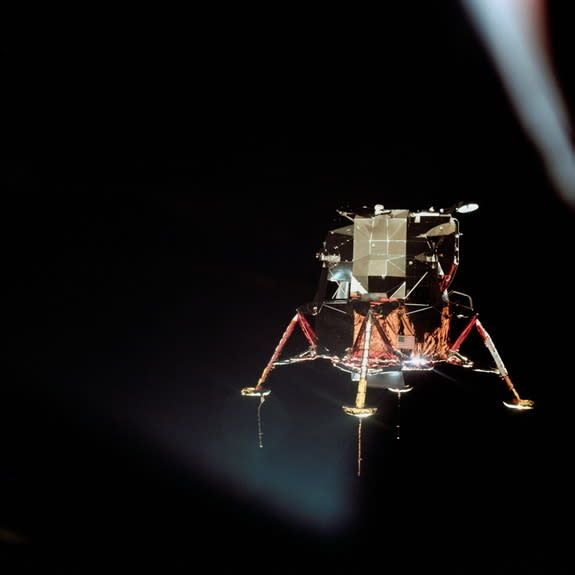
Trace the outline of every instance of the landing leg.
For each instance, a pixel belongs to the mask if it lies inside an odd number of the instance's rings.
[[[496,364],[499,373],[514,397],[510,402],[504,402],[504,405],[510,408],[524,410],[533,408],[534,404],[533,400],[522,399],[513,384],[509,376],[506,368],[491,338],[479,320],[475,317],[475,326],[480,334],[486,346],[490,352]]]
[[[316,336],[308,322],[302,314],[298,311],[291,320],[284,332],[270,359],[264,369],[255,387],[246,387],[241,389],[241,395],[249,397],[259,397],[260,401],[258,407],[258,435],[260,447],[263,447],[263,436],[261,414],[261,409],[266,398],[272,391],[263,387],[270,373],[277,363],[285,345],[291,336],[295,328],[298,323],[310,345],[311,358],[315,358]]]
[[[364,329],[363,352],[355,404],[354,406],[341,406],[346,414],[354,416],[358,419],[358,432],[357,465],[357,476],[361,475],[361,459],[362,461],[361,445],[362,420],[372,415],[377,411],[377,407],[365,407],[365,400],[367,389],[367,373],[371,338],[372,322],[371,310],[368,312],[364,321]]]

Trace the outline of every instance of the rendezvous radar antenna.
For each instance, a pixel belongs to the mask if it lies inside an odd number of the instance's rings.
[[[404,209],[386,209],[381,203],[354,213],[336,210],[351,223],[328,232],[318,257],[322,264],[318,288],[313,300],[297,308],[255,386],[242,388],[241,395],[258,398],[258,443],[263,447],[261,408],[271,391],[267,380],[274,367],[321,359],[328,361],[336,368],[349,373],[356,384],[355,403],[341,406],[345,413],[357,419],[357,475],[361,474],[362,450],[362,423],[379,409],[366,403],[368,387],[386,389],[400,396],[413,388],[405,382],[404,373],[431,371],[437,364],[448,364],[471,370],[497,374],[505,384],[511,398],[503,402],[509,409],[528,410],[533,408],[534,402],[521,397],[515,387],[491,337],[479,319],[470,295],[449,289],[459,265],[459,222],[456,215],[473,212],[480,206],[473,202],[460,202],[447,209],[415,211]],[[493,361],[493,366],[483,369],[459,350],[473,330],[478,332]],[[283,357],[284,347],[298,326],[307,340],[308,347],[297,354]]]

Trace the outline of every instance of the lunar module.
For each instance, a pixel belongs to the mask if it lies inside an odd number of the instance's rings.
[[[490,336],[474,311],[471,297],[450,288],[459,263],[459,223],[456,215],[477,210],[478,204],[461,202],[449,208],[414,212],[406,209],[387,209],[380,204],[356,213],[339,211],[350,223],[328,232],[321,251],[317,255],[322,264],[319,286],[313,301],[297,308],[255,387],[242,388],[241,395],[259,398],[261,405],[270,392],[268,378],[274,367],[321,359],[350,374],[356,385],[355,404],[342,406],[345,413],[358,419],[358,437],[361,438],[361,421],[377,412],[377,407],[365,404],[368,387],[385,388],[400,395],[411,390],[404,376],[408,372],[420,372],[434,369],[439,364],[449,364],[472,370],[494,373],[502,379],[510,395],[509,401],[503,401],[507,407],[519,410],[531,409],[534,402],[520,397]],[[493,361],[492,367],[483,368],[461,353],[461,347],[474,329],[478,332]],[[285,345],[297,327],[301,330],[309,346],[298,353],[284,358]]]

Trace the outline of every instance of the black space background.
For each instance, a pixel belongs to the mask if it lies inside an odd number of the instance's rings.
[[[311,14],[307,9],[185,15],[69,15],[65,18],[24,15],[5,20],[4,69],[7,125],[2,199],[4,375],[0,391],[0,565],[7,574],[46,565],[81,573],[114,565],[135,570],[148,566],[161,573],[261,568],[270,573],[375,569],[404,574],[433,568],[455,573],[562,573],[570,570],[569,523],[573,511],[571,458],[571,269],[573,215],[551,187],[535,149],[525,137],[489,63],[456,2],[425,8],[409,3],[376,16],[360,9]],[[364,474],[355,478],[355,426],[339,407],[355,398],[347,377],[320,363],[275,369],[269,381],[274,391],[262,409],[265,449],[257,446],[256,402],[240,397],[239,389],[255,383],[297,306],[312,299],[320,269],[315,256],[327,230],[340,224],[335,209],[382,203],[391,208],[442,208],[469,197],[480,202],[480,211],[461,217],[461,264],[452,287],[471,295],[521,394],[538,402],[536,411],[510,414],[500,405],[506,390],[496,377],[449,373],[421,377],[398,409],[394,396],[373,393],[380,412],[364,426]],[[556,11],[552,21],[554,63],[567,96],[574,94],[565,19]],[[394,438],[401,414],[401,440]]]

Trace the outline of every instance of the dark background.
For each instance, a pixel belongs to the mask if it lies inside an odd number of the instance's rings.
[[[0,394],[1,456],[0,559],[15,572],[21,566],[52,565],[79,573],[108,566],[151,567],[162,573],[200,569],[255,568],[274,573],[316,569],[337,572],[376,567],[400,574],[435,567],[447,572],[562,573],[569,568],[567,525],[572,511],[570,455],[570,334],[569,272],[573,215],[550,185],[535,149],[523,134],[488,59],[456,3],[443,6],[392,8],[384,21],[371,14],[248,14],[224,19],[198,15],[178,24],[174,14],[164,23],[120,25],[116,34],[84,18],[60,28],[15,18],[3,56],[10,100],[3,204],[5,375]],[[509,397],[498,377],[445,370],[412,380],[416,388],[398,403],[392,394],[370,392],[368,399],[379,406],[378,414],[363,426],[363,476],[356,478],[356,423],[339,406],[353,401],[355,391],[345,375],[319,362],[276,369],[270,378],[273,393],[263,407],[264,449],[257,447],[257,400],[240,397],[240,388],[255,384],[296,307],[312,299],[321,267],[315,257],[327,230],[342,223],[335,210],[382,203],[391,208],[438,209],[469,198],[479,201],[480,211],[461,217],[461,264],[452,287],[470,294],[521,395],[536,400],[536,411],[510,414],[500,403]],[[553,19],[555,65],[568,95],[570,88],[562,19]]]

